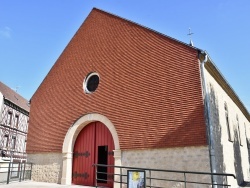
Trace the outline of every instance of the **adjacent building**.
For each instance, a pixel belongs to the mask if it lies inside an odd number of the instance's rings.
[[[150,168],[225,173],[234,173],[237,177],[237,181],[232,178],[227,181],[234,187],[249,179],[249,159],[250,117],[249,113],[234,91],[213,63],[207,52],[179,41],[163,34],[98,9],[94,8],[74,36],[47,75],[31,99],[30,121],[27,145],[28,157],[29,162],[34,162],[32,180],[69,184],[94,185],[95,174],[92,165],[105,157],[105,164]],[[223,182],[223,179],[213,179],[214,182]],[[111,183],[102,186],[113,187]],[[169,187],[176,185],[170,183]]]
[[[28,101],[21,96],[16,92],[4,84],[5,83],[0,82],[0,162],[23,162],[27,160],[26,148],[27,134],[28,130],[29,114],[29,106]]]

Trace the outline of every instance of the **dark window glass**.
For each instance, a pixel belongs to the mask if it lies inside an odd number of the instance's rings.
[[[15,117],[15,124],[16,128],[18,128],[19,118],[19,116],[17,114]]]
[[[12,113],[13,112],[9,111],[7,117],[7,124],[10,125],[11,125],[12,119]]]
[[[94,75],[90,77],[87,82],[87,90],[90,92],[94,92],[97,88],[99,83],[99,79],[98,75]]]
[[[4,138],[4,147],[6,147],[7,149],[9,140],[9,135],[5,135]]]
[[[12,149],[15,149],[16,143],[16,137],[14,136],[12,137],[12,141],[11,145]]]
[[[228,111],[226,103],[224,107],[225,109],[225,114],[226,122],[228,133],[228,137],[229,141],[232,141],[230,127],[229,122]]]

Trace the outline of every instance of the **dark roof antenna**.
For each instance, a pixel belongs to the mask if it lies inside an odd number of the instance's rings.
[[[19,88],[22,86],[17,86],[14,88],[10,88],[13,90],[17,93]]]
[[[192,46],[194,46],[191,35],[195,34],[191,32],[191,28],[189,28],[189,32],[190,33],[186,34],[190,36],[190,41],[189,45]]]

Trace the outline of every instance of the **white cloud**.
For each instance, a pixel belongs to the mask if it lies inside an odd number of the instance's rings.
[[[11,38],[11,32],[12,32],[11,28],[10,28],[6,26],[4,28],[0,28],[0,37],[7,38]]]

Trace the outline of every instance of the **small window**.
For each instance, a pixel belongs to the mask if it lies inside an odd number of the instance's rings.
[[[12,136],[12,140],[11,147],[13,149],[15,149],[16,145],[16,136]]]
[[[91,93],[93,93],[97,88],[99,84],[99,74],[94,72],[95,73],[92,73],[88,74],[84,81],[84,86],[83,84],[84,90],[84,92],[88,94]]]
[[[245,123],[244,122],[245,134],[247,146],[247,148],[250,148],[250,144],[247,134],[247,128]]]
[[[19,120],[19,115],[15,115],[15,127],[18,128]]]
[[[231,134],[230,126],[229,122],[229,118],[227,105],[226,102],[224,106],[225,112],[226,124],[228,132],[228,139],[229,141],[233,141]]]
[[[9,111],[7,115],[7,125],[11,125],[12,121],[12,111]]]
[[[241,134],[239,122],[238,115],[236,115],[237,128],[238,134],[238,140],[240,145],[242,146],[242,143]]]
[[[5,143],[3,144],[5,148],[8,148],[9,136],[10,135],[5,134],[4,137],[4,141],[3,142]]]

